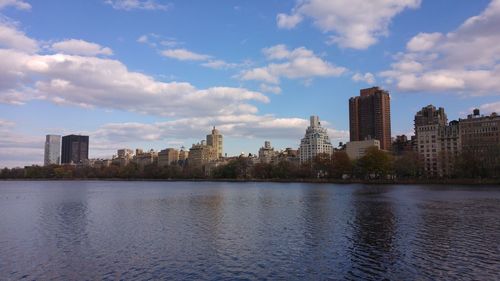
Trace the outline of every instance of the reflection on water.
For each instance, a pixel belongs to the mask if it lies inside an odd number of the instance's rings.
[[[373,186],[368,187],[363,187],[353,192],[352,207],[355,213],[354,218],[351,224],[352,230],[352,246],[349,253],[351,257],[352,267],[348,275],[349,279],[365,279],[371,277],[379,280],[387,276],[390,271],[392,266],[397,258],[393,252],[393,241],[395,238],[396,227],[395,222],[395,215],[393,209],[393,202],[384,196],[389,191],[387,187]]]
[[[467,279],[486,280],[500,279],[500,188],[481,187],[385,186],[248,183],[78,182],[0,182],[0,280],[47,279],[70,280],[209,279],[213,280],[262,279],[405,280]]]

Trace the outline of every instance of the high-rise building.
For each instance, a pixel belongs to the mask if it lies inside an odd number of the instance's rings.
[[[377,87],[374,87],[360,90],[360,96],[349,98],[349,105],[350,131],[350,141],[358,141],[374,139],[379,140],[381,149],[386,150],[391,150],[391,128],[390,105],[390,96],[388,92]]]
[[[461,143],[463,151],[471,153],[483,161],[487,164],[496,160],[495,158],[500,148],[500,115],[493,113],[487,116],[481,115],[479,109],[475,109],[466,119],[459,119]]]
[[[46,135],[45,147],[44,154],[44,164],[45,166],[52,165],[59,165],[61,162],[61,136],[59,135]]]
[[[416,150],[423,165],[424,172],[427,176],[440,177],[450,175],[453,171],[454,158],[458,156],[461,148],[460,143],[460,138],[458,122],[454,121],[447,123],[447,117],[443,108],[436,109],[433,105],[428,105],[416,113],[414,121],[415,125]]]
[[[222,158],[223,152],[223,137],[218,130],[214,126],[212,131],[211,134],[206,136],[206,139],[207,145],[211,146],[215,149],[216,153],[216,154],[219,159]]]
[[[326,129],[321,126],[318,116],[310,116],[310,126],[307,128],[305,136],[301,141],[299,152],[300,162],[303,163],[313,159],[316,155],[325,153],[327,154],[331,154],[333,150],[332,144],[331,143]]]
[[[62,137],[62,155],[61,162],[64,164],[84,164],[88,160],[89,150],[89,136],[75,135],[70,135]]]

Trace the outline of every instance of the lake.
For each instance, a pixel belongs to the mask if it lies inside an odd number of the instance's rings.
[[[434,280],[438,279],[485,280],[500,280],[500,187],[459,186],[349,185],[293,183],[155,182],[78,181],[0,181],[0,280],[117,280],[179,279],[200,280],[252,280],[261,279],[302,280],[361,280]]]

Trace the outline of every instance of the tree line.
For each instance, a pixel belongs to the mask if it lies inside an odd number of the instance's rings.
[[[31,166],[23,168],[5,168],[0,171],[0,179],[120,179],[206,179],[273,180],[326,179],[345,181],[355,180],[426,179],[434,177],[425,173],[422,162],[417,153],[409,151],[397,156],[374,147],[368,149],[365,155],[359,159],[352,161],[344,151],[336,151],[332,155],[320,154],[310,161],[302,164],[286,160],[269,163],[259,163],[253,164],[251,158],[243,157],[236,158],[223,165],[215,167],[208,171],[188,166],[172,165],[163,167],[153,164],[142,168],[134,163],[130,163],[122,167],[114,165],[100,168],[85,166],[58,165],[44,166]],[[451,160],[453,168],[447,178],[458,179],[500,179],[500,149],[489,152],[487,159],[480,158],[477,154],[466,152]]]

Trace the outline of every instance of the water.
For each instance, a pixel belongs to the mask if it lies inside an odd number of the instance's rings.
[[[0,182],[0,280],[116,280],[179,279],[200,280],[277,279],[286,280],[323,279],[340,280],[381,279],[400,280],[500,280],[500,187],[491,187],[323,185],[315,184],[164,182],[84,182]]]

